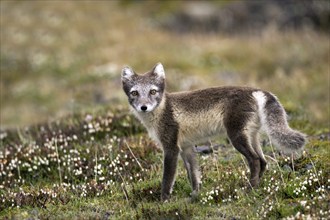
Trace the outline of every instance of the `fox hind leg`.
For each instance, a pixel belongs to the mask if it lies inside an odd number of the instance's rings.
[[[230,132],[227,131],[229,139],[230,139],[232,144],[240,153],[244,155],[247,160],[250,170],[250,183],[252,187],[257,187],[259,184],[260,180],[259,176],[262,168],[261,167],[260,157],[255,151],[250,144],[247,135],[243,133],[245,132],[240,131],[236,131]]]
[[[251,140],[251,142],[252,146],[257,154],[258,154],[260,162],[260,168],[259,177],[260,179],[263,175],[266,169],[267,163],[260,145],[259,136],[258,132],[256,132],[252,135]]]

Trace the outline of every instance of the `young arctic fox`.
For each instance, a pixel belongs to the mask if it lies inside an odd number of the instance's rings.
[[[138,75],[130,67],[125,67],[122,71],[122,79],[123,89],[127,96],[134,114],[146,127],[151,138],[163,147],[164,155],[164,162],[161,197],[163,201],[169,199],[174,182],[179,153],[183,160],[193,191],[192,196],[197,195],[200,187],[200,175],[197,161],[194,154],[193,146],[201,142],[206,141],[222,132],[226,132],[233,146],[247,159],[251,174],[250,183],[252,187],[258,186],[260,179],[265,171],[267,163],[259,143],[258,133],[262,128],[271,139],[273,144],[286,154],[290,154],[303,148],[305,141],[305,135],[290,128],[287,122],[285,110],[273,94],[256,88],[240,87],[219,87],[187,92],[169,93],[165,92],[165,72],[162,64],[158,63],[152,70],[142,75]]]

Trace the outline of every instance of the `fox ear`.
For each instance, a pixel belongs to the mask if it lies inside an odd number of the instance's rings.
[[[165,73],[163,65],[161,63],[157,63],[153,69],[153,74],[157,76],[157,78],[163,78],[164,80],[165,76]]]
[[[122,71],[122,75],[121,73],[122,80],[131,80],[133,75],[135,75],[134,71],[129,67],[127,66],[123,68]]]

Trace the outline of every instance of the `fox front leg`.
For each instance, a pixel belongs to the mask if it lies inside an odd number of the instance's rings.
[[[165,201],[169,199],[171,194],[173,185],[174,185],[175,177],[177,166],[179,151],[178,149],[174,149],[170,150],[164,150],[164,160],[163,177],[162,181],[161,198],[162,201]]]

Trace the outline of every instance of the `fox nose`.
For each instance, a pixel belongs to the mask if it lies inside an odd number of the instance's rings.
[[[148,110],[147,109],[147,106],[143,105],[142,107],[141,105],[141,110],[144,111]]]

